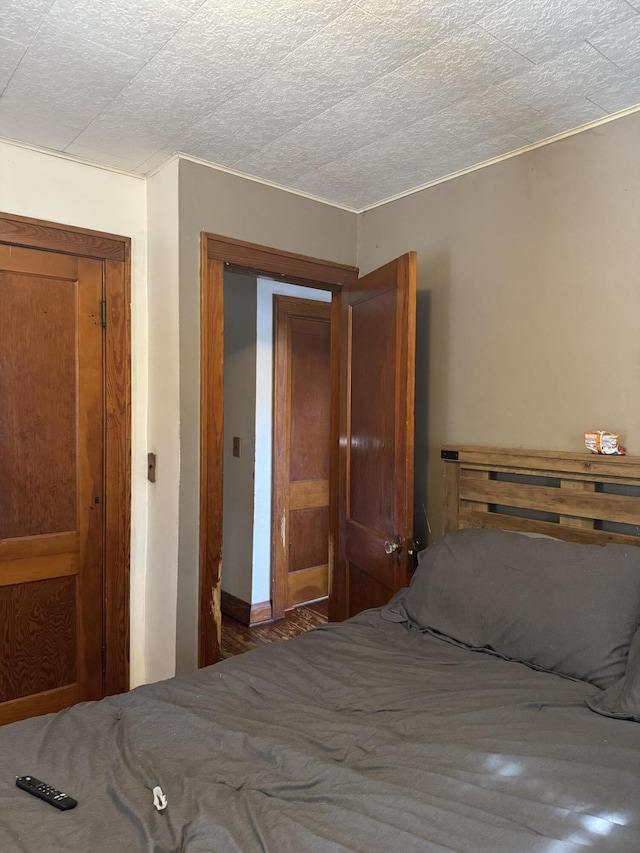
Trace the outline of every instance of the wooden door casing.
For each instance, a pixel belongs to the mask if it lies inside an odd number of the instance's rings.
[[[272,552],[272,617],[280,619],[288,608],[327,596],[328,591],[329,525],[330,414],[331,400],[331,307],[329,303],[275,295],[274,300],[274,390]]]
[[[198,666],[204,666],[220,661],[220,571],[222,556],[222,507],[223,485],[222,450],[223,416],[222,394],[224,362],[223,357],[223,293],[224,269],[275,278],[292,283],[331,291],[334,295],[332,307],[339,305],[341,288],[345,283],[357,281],[357,268],[203,232],[201,236],[200,385],[200,486],[199,523],[200,538],[199,559]],[[331,411],[332,422],[331,481],[337,485],[337,389],[339,369],[339,358],[332,317],[331,383],[333,397]],[[330,500],[330,527],[337,513],[336,493],[332,484]],[[336,538],[331,542],[330,565],[335,563]]]
[[[408,254],[365,276],[343,290],[341,321],[340,457],[339,520],[339,551],[329,607],[330,619],[343,619],[365,609],[382,605],[399,589],[408,583],[410,562],[408,553],[413,533],[413,484],[415,339],[416,254]],[[399,550],[386,554],[385,542],[398,543]]]
[[[0,212],[0,269],[5,269],[0,321],[10,324],[0,332],[0,348],[5,348],[0,364],[0,385],[18,370],[21,396],[0,395],[0,480],[0,596],[2,603],[0,658],[6,646],[22,672],[17,682],[0,688],[8,700],[0,705],[0,722],[53,710],[79,700],[129,689],[129,578],[131,467],[130,368],[130,239]],[[76,391],[84,403],[76,408],[74,429],[69,429],[71,400],[62,378],[69,375],[71,350],[82,352],[76,366]],[[84,435],[75,462],[75,480],[64,472],[63,461],[70,458],[74,435]],[[6,617],[26,608],[35,618],[26,632]],[[46,282],[53,292],[67,292],[47,306],[33,296]],[[79,319],[78,332],[69,334],[69,308],[74,299]],[[36,354],[29,382],[27,360],[14,357],[21,348]],[[22,320],[17,323],[16,310],[8,311],[8,300],[17,295],[22,302]],[[15,431],[17,414],[32,425],[24,436]],[[104,566],[83,575],[76,568],[87,563],[96,566],[102,559]],[[24,284],[32,277],[32,292],[14,287],[16,274]],[[51,428],[67,424],[61,441],[53,440]],[[85,283],[71,297],[67,288],[75,280]],[[74,490],[81,500],[82,511],[68,498]],[[29,337],[27,317],[41,330]],[[48,373],[50,381],[37,387],[39,374]],[[54,621],[44,630],[46,608]],[[57,659],[54,650],[57,637],[63,646]],[[22,506],[21,518],[7,504]],[[30,447],[30,453],[21,454],[20,445]],[[26,573],[31,579],[20,587]],[[38,653],[41,664],[32,665]],[[73,614],[74,597],[79,605]]]

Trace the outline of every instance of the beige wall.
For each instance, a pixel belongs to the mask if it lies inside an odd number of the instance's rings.
[[[157,455],[156,482],[148,485],[148,540],[145,600],[146,612],[144,645],[146,665],[145,680],[154,681],[175,675],[178,537],[180,454],[179,445],[180,429],[179,418],[180,396],[178,351],[179,343],[179,299],[178,282],[179,242],[178,203],[178,159],[166,165],[147,181],[149,286],[148,290],[149,346],[148,449]]]
[[[583,430],[598,428],[620,431],[630,453],[640,454],[640,115],[636,114],[436,186],[365,213],[359,217],[358,263],[363,273],[408,250],[418,251],[418,352],[416,368],[416,487],[418,527],[422,528],[420,503],[427,502],[433,535],[441,533],[441,465],[438,453],[441,443],[467,443],[564,450],[583,450]]]
[[[197,647],[199,425],[199,270],[200,232],[206,231],[302,254],[348,264],[355,264],[357,218],[355,214],[279,189],[229,174],[189,160],[181,160],[179,176],[180,270],[180,354],[180,499],[176,664],[178,673],[195,667]]]

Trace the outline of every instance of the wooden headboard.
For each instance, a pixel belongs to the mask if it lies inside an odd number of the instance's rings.
[[[443,448],[441,455],[444,462],[445,487],[444,532],[462,528],[489,527],[541,533],[572,541],[602,544],[609,542],[640,545],[640,458],[603,456],[592,454],[449,445]]]

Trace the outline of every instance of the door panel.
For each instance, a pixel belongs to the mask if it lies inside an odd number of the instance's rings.
[[[51,711],[82,700],[102,697],[103,564],[103,345],[100,307],[102,296],[102,262],[42,251],[0,246],[0,563],[0,722]]]
[[[3,407],[5,422],[0,450],[0,469],[3,485],[0,491],[0,539],[56,533],[76,529],[75,412],[74,376],[75,372],[75,300],[67,298],[68,281],[11,274],[2,275],[0,287],[3,321],[1,334]]]
[[[409,554],[413,523],[413,481],[416,255],[409,253],[343,288],[341,319],[340,468],[338,564],[334,573],[329,612],[330,619],[343,619],[367,608],[383,605],[399,589],[408,584]],[[391,553],[385,551],[385,543],[399,547]]]
[[[305,602],[327,596],[328,589],[328,520],[329,486],[331,307],[328,303],[284,297],[275,297],[274,469],[273,582],[272,609],[274,618],[280,618],[286,610]]]
[[[322,507],[299,510],[290,513],[290,524],[289,573],[296,573],[306,568],[326,565],[327,559],[328,527],[328,507]]]
[[[288,332],[288,367],[290,404],[289,408],[290,424],[290,480],[292,484],[307,481],[326,482],[329,475],[329,406],[330,306],[326,303],[312,303],[314,315],[303,317],[290,317]]]
[[[395,458],[390,449],[395,446],[394,375],[396,340],[396,327],[391,321],[394,315],[396,295],[393,289],[379,295],[370,297],[363,296],[351,304],[351,428],[349,496],[350,520],[378,530],[393,531],[395,526],[394,511],[394,489],[389,487],[394,481]]]
[[[76,607],[76,584],[74,575],[24,583],[16,583],[0,587],[0,618],[4,627],[3,650],[1,661],[0,682],[3,686],[3,701],[8,701],[54,689],[77,681],[75,615]],[[51,655],[52,643],[57,651]]]
[[[349,562],[348,571],[349,569],[348,581],[350,594],[349,603],[350,611],[352,615],[367,609],[380,606],[381,602],[386,602],[389,598],[389,585],[373,578],[369,572],[361,569],[353,562]]]

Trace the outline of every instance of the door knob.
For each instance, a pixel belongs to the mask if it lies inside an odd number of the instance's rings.
[[[396,540],[397,541],[385,540],[384,545],[385,552],[389,555],[393,553],[401,550],[401,537],[398,536]]]

